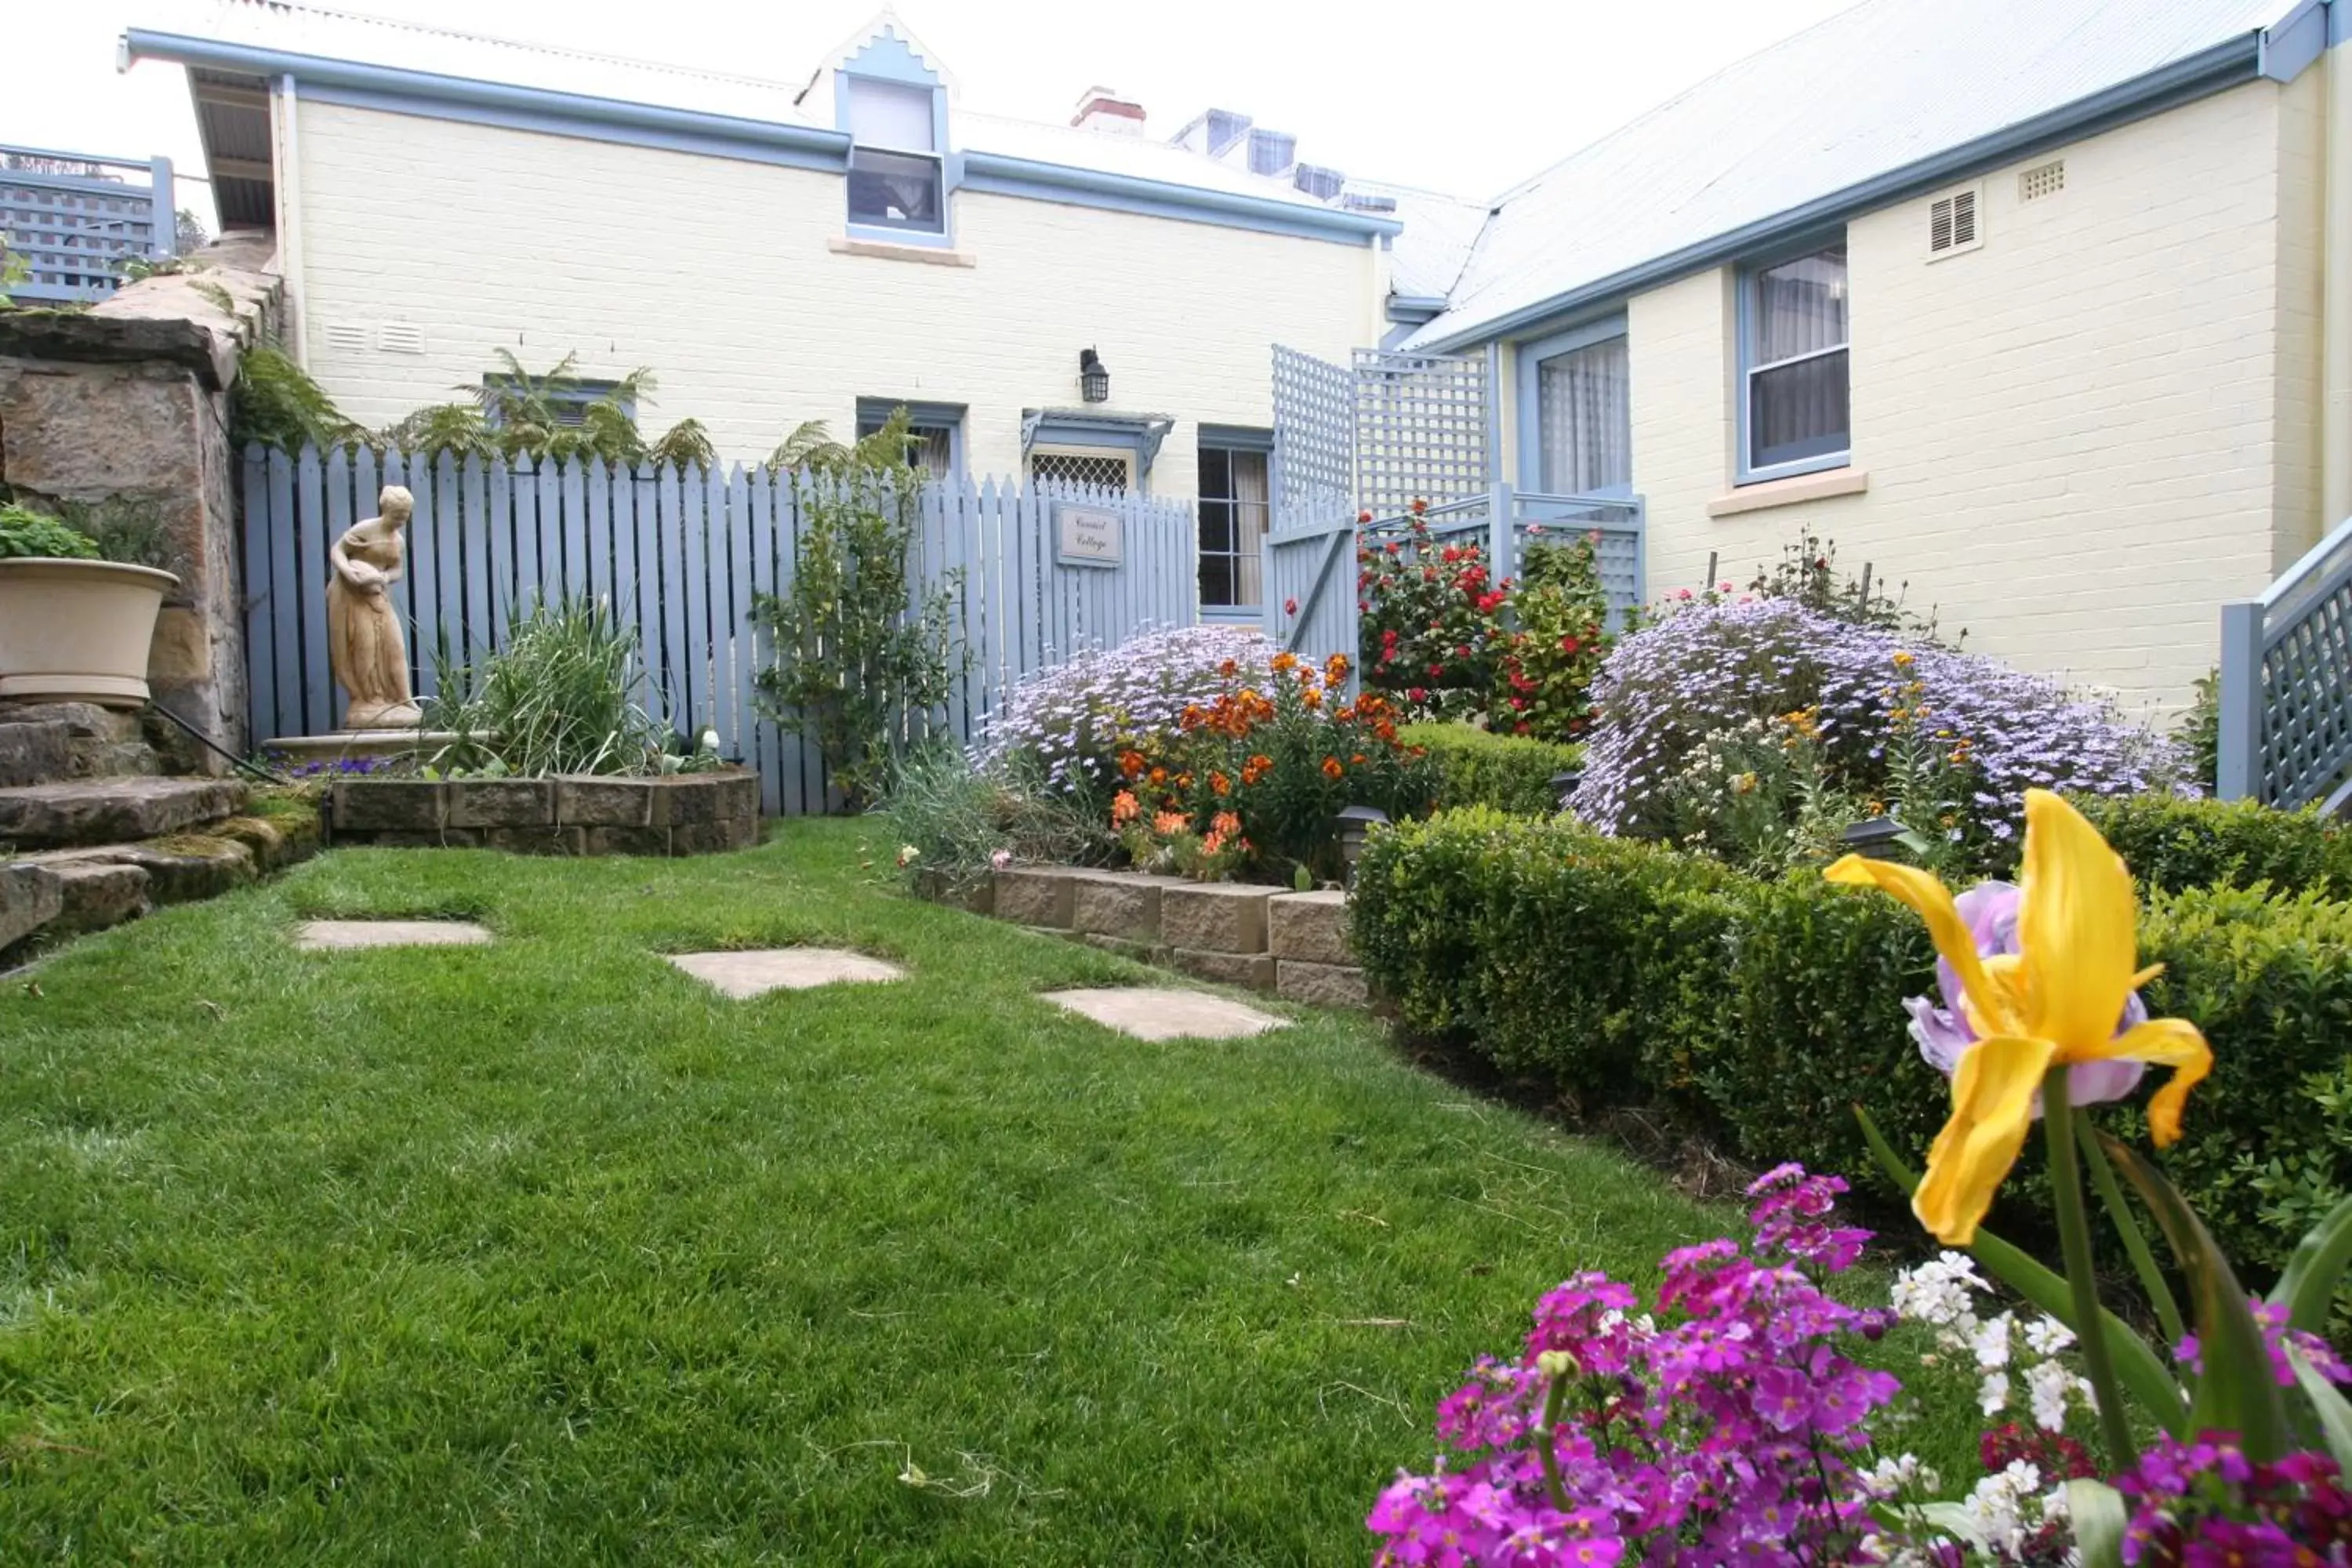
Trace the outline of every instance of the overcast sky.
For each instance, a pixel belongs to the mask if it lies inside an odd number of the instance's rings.
[[[1029,119],[1066,121],[1083,89],[1100,82],[1144,103],[1153,132],[1165,137],[1205,106],[1233,109],[1298,137],[1298,156],[1353,174],[1488,197],[1733,61],[1846,7],[1853,0],[1683,0],[1670,7],[1628,0],[1450,0],[1390,7],[1349,0],[1237,0],[1179,9],[1096,0],[905,0],[896,10],[956,76],[971,109]],[[1,34],[0,142],[137,158],[162,153],[194,175],[203,163],[180,68],[150,61],[118,76],[113,44],[128,25],[179,30],[217,0],[17,0]],[[878,7],[857,0],[354,0],[339,7],[499,36],[795,81]],[[182,203],[210,215],[200,185]]]

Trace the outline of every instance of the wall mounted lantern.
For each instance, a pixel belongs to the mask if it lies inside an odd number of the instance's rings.
[[[1079,358],[1079,376],[1083,401],[1092,404],[1107,403],[1109,396],[1109,379],[1108,371],[1094,347],[1082,350]]]

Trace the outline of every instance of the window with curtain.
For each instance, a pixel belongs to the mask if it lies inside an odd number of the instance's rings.
[[[1743,469],[1751,474],[1801,463],[1814,468],[1832,466],[1845,456],[1851,445],[1846,246],[1843,239],[1811,253],[1752,270],[1746,279]]]
[[[944,233],[944,180],[934,118],[934,94],[931,89],[852,76],[845,79],[852,145],[848,179],[849,218],[855,224],[933,234]]]
[[[1262,604],[1262,542],[1270,524],[1267,456],[1265,452],[1203,445],[1199,452],[1199,598],[1203,608],[1249,608]]]
[[[1539,484],[1545,493],[1591,495],[1629,491],[1632,482],[1628,340],[1622,334],[1539,361],[1538,367],[1538,419],[1540,451]]]

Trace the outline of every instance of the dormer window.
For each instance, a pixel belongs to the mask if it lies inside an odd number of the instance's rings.
[[[929,235],[945,233],[944,166],[935,117],[935,90],[929,88],[852,75],[845,78],[848,127],[853,142],[848,176],[849,219],[852,225]]]

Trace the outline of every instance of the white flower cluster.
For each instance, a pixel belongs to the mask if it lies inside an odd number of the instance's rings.
[[[2009,1407],[2012,1393],[2012,1366],[2022,1373],[2032,1419],[2043,1430],[2057,1432],[2064,1429],[2070,1405],[2094,1408],[2091,1384],[2072,1373],[2059,1357],[2074,1342],[2072,1331],[2052,1317],[2038,1317],[2021,1327],[2014,1314],[2005,1310],[1989,1317],[1979,1316],[1979,1296],[1991,1290],[1967,1256],[1945,1250],[1937,1258],[1898,1275],[1890,1292],[1890,1304],[1900,1318],[1934,1328],[1938,1344],[1948,1352],[1968,1354],[1980,1375],[1979,1404],[1988,1417]]]
[[[2013,1460],[2002,1472],[1984,1478],[1958,1505],[1954,1525],[1957,1531],[1998,1561],[2012,1561],[2021,1556],[2028,1541],[2048,1523],[2065,1518],[2065,1491],[2062,1484],[2045,1492],[2038,1468],[2024,1460]]]

